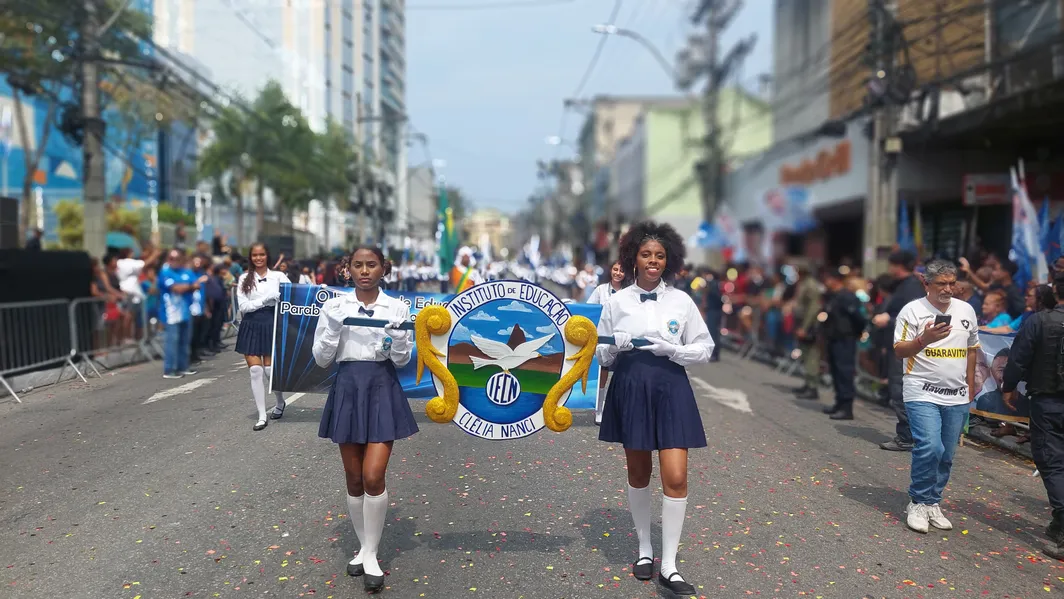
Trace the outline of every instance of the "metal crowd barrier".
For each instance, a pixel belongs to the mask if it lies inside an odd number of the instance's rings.
[[[770,344],[754,338],[733,334],[722,337],[722,346],[736,353],[741,359],[759,362],[773,367],[776,372],[785,374],[789,376],[801,376],[804,372],[804,366],[801,356],[801,351],[796,349],[786,355],[779,355]],[[884,384],[879,378],[865,371],[858,359],[857,364],[857,374],[855,384],[859,390],[870,396],[875,396]],[[826,361],[820,360],[821,371],[820,378],[823,383],[826,377],[830,380],[830,375],[822,374],[826,371],[831,372]]]
[[[83,382],[87,380],[75,364],[77,353],[71,333],[73,329],[72,314],[69,301],[60,299],[43,301],[0,304],[0,384],[21,404],[21,400],[7,380],[11,375],[31,372],[54,365],[63,364],[55,383],[61,379],[68,365]]]
[[[62,299],[0,304],[0,384],[19,404],[22,400],[9,381],[12,375],[26,374],[58,365],[62,365],[54,384],[60,382],[68,366],[84,383],[88,374],[100,376],[100,368],[106,370],[145,360],[152,361],[162,356],[161,331],[157,318],[148,312],[146,302],[128,304],[116,313],[107,311],[108,303],[104,298],[79,298],[74,300]]]
[[[237,335],[239,324],[239,313],[237,305],[237,300],[238,288],[235,286],[230,289],[228,294],[229,298],[227,309],[227,313],[225,325],[223,332],[223,339],[228,339]]]
[[[153,359],[147,336],[151,323],[143,302],[122,306],[116,313],[107,311],[109,303],[105,298],[79,298],[69,302],[70,335],[78,360],[86,363],[96,375],[100,376],[97,366],[108,370],[115,365],[114,354],[118,354],[118,364],[125,365],[134,361],[139,353],[148,361]],[[127,352],[132,354],[131,359],[126,359]],[[118,316],[110,321],[108,316]]]

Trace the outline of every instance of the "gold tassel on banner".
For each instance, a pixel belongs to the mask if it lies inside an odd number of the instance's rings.
[[[571,369],[550,389],[543,403],[544,426],[555,432],[563,432],[572,425],[573,419],[571,410],[558,404],[562,396],[572,388],[579,380],[582,384],[582,390],[586,392],[590,368],[598,341],[597,328],[591,320],[582,316],[572,316],[565,325],[564,335],[568,342],[581,347],[580,351],[565,359],[576,362]]]
[[[459,404],[459,392],[457,383],[454,377],[439,359],[445,355],[433,345],[431,336],[449,333],[451,326],[451,317],[449,311],[442,305],[433,305],[424,307],[417,315],[415,321],[415,340],[418,357],[416,382],[420,383],[426,366],[443,384],[443,394],[428,401],[425,408],[426,414],[434,423],[449,423],[455,418]]]

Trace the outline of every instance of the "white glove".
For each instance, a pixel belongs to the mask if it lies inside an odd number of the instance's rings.
[[[319,318],[326,318],[327,327],[331,330],[336,331],[342,330],[343,322],[346,317],[346,313],[341,305],[337,302],[323,306]]]
[[[621,352],[633,349],[632,338],[630,334],[623,332],[613,332],[614,341],[614,345],[617,351]]]
[[[384,327],[386,333],[394,339],[403,339],[408,338],[410,331],[400,328],[408,321],[400,318],[394,318],[388,321],[390,322]]]
[[[402,318],[393,318],[388,320],[388,324],[384,326],[384,331],[391,336],[410,334],[410,331],[403,331],[402,326],[409,321]]]
[[[641,347],[640,349],[651,352],[655,356],[670,358],[670,359],[676,355],[680,347],[664,340],[655,338],[647,340],[650,341],[650,345]]]

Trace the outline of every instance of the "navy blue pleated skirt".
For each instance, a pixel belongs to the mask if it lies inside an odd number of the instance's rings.
[[[599,437],[602,441],[620,443],[627,449],[648,451],[678,448],[699,448],[708,446],[701,418],[692,388],[685,369],[666,358],[653,355],[649,352],[636,349],[621,353],[611,368],[613,375],[607,391]]]
[[[328,438],[337,443],[361,444],[386,442],[406,438],[418,432],[418,428],[405,393],[399,381],[396,369],[391,361],[344,361],[338,363],[338,371],[324,407],[318,434],[320,438]]]
[[[271,356],[274,339],[274,329],[275,307],[269,306],[244,314],[240,323],[235,349],[238,354],[249,356]]]

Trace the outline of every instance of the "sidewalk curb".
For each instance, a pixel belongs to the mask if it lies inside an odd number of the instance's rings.
[[[994,437],[991,433],[992,428],[982,425],[969,427],[968,436],[981,441],[992,444],[1026,458],[1026,459],[1033,460],[1029,442],[1022,444],[1015,443],[1015,437],[1011,436],[1000,438]]]

